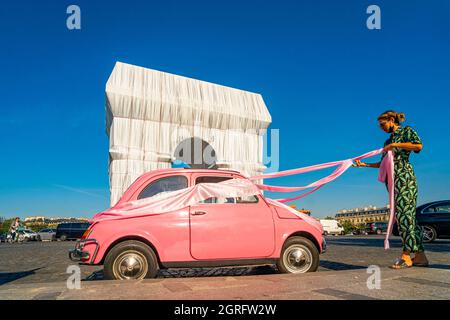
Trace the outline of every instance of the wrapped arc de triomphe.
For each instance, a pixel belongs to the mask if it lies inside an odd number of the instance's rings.
[[[106,84],[106,132],[109,138],[109,173],[111,197],[111,205],[115,204],[123,193],[133,181],[143,173],[158,169],[171,168],[174,161],[182,161],[195,168],[212,168],[237,170],[248,176],[259,174],[265,169],[263,162],[263,136],[271,122],[271,116],[260,94],[236,89],[128,64],[117,62]]]

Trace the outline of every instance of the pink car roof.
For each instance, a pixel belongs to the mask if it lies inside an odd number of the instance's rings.
[[[206,173],[210,174],[231,173],[237,174],[243,177],[243,176],[239,171],[231,170],[224,170],[204,169],[182,168],[169,168],[167,169],[159,169],[144,173],[134,181],[124,193],[114,206],[120,203],[125,199],[128,199],[131,194],[142,185],[142,183],[152,177],[152,176],[177,173],[183,174],[186,173]]]

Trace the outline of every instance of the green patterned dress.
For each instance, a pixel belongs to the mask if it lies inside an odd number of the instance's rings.
[[[422,240],[423,235],[422,231],[417,222],[416,217],[416,206],[418,191],[417,182],[413,168],[409,161],[410,151],[399,148],[394,148],[394,182],[395,186],[394,191],[395,210],[398,228],[402,241],[403,251],[416,252],[420,252],[424,251]],[[400,126],[390,137],[384,144],[384,146],[393,143],[404,143],[408,142],[416,144],[422,144],[421,140],[416,131],[409,126],[404,127]]]

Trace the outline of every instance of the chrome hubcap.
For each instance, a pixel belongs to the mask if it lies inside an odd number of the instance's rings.
[[[284,264],[288,270],[292,273],[302,273],[306,272],[310,269],[313,260],[311,252],[303,245],[292,245],[286,250],[283,256],[283,260]]]
[[[114,262],[113,271],[116,279],[124,279],[128,280],[133,279],[143,279],[147,273],[148,269],[148,266],[146,258],[141,252],[135,251],[130,250],[123,253],[118,256]]]

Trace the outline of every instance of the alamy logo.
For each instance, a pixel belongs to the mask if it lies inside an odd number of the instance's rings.
[[[66,284],[68,289],[70,290],[77,289],[81,289],[81,271],[79,266],[75,265],[69,265],[66,271],[66,273],[70,274],[69,278],[67,280]]]
[[[371,30],[377,29],[381,29],[381,10],[379,6],[375,5],[370,5],[367,9],[366,13],[371,15],[367,18],[366,24],[368,29]]]
[[[370,265],[367,269],[367,274],[371,274],[368,278],[366,283],[369,290],[377,289],[381,289],[381,271],[379,266],[374,265]]]
[[[69,30],[80,30],[81,28],[81,10],[79,6],[75,5],[71,5],[67,7],[66,13],[71,15],[69,16],[68,16],[66,21],[66,25]]]

